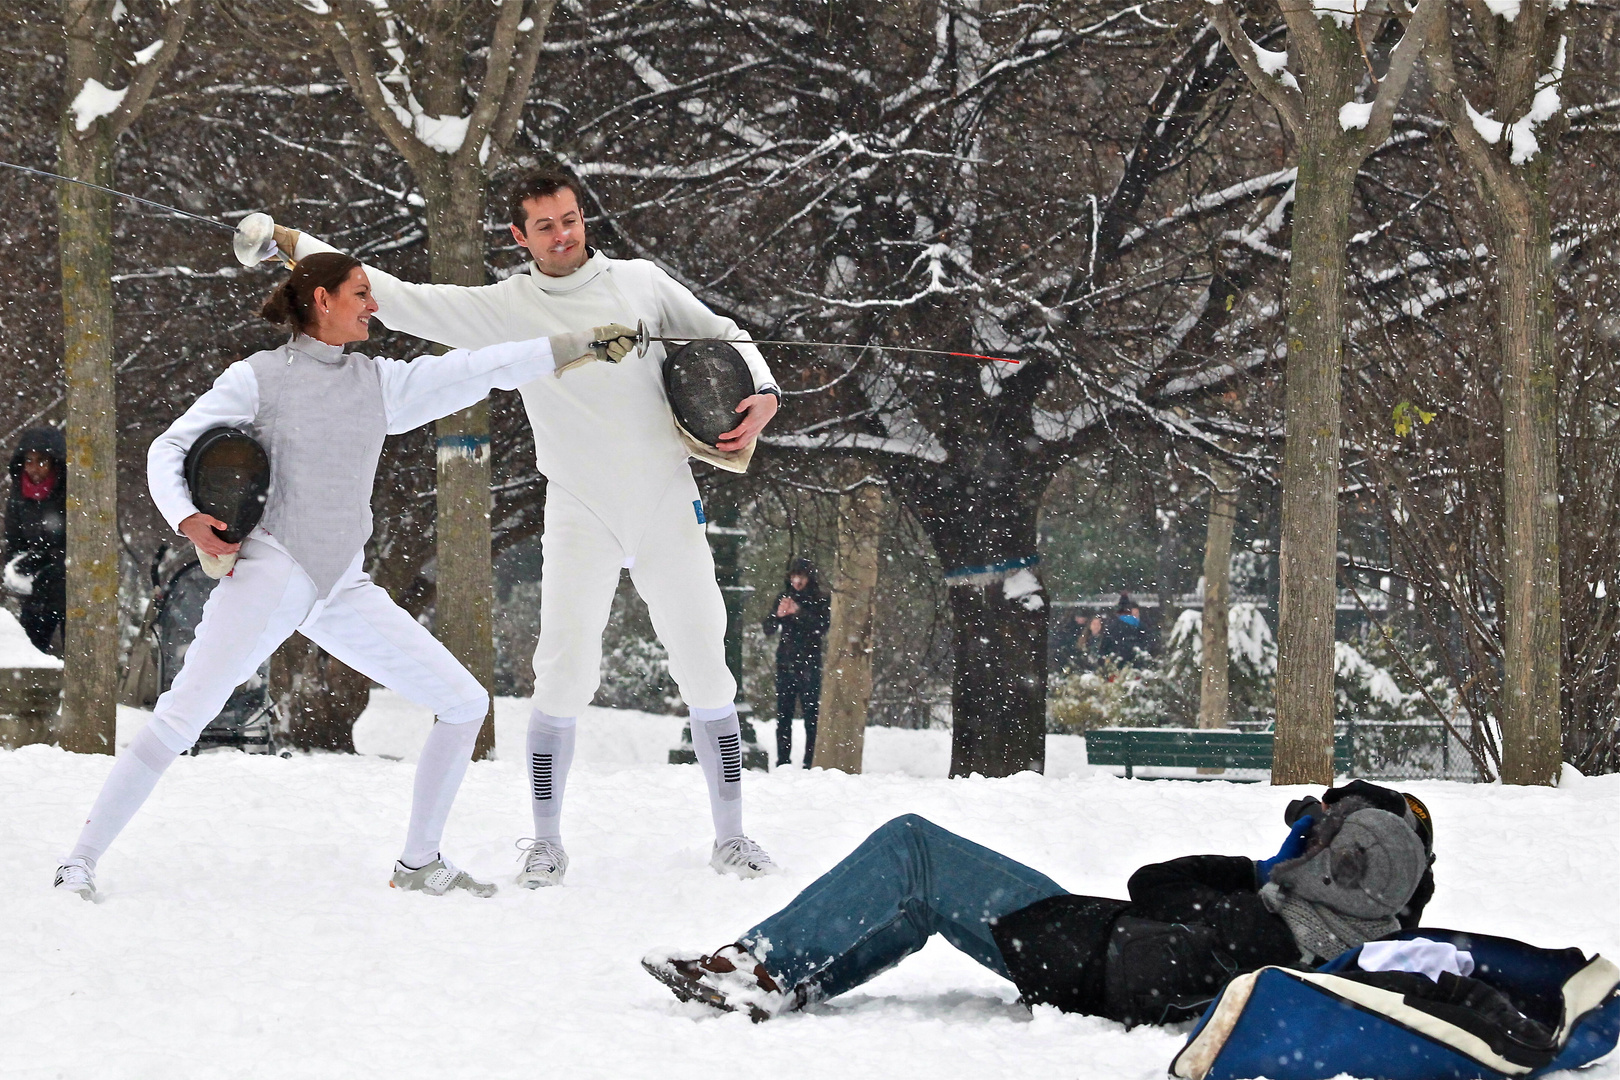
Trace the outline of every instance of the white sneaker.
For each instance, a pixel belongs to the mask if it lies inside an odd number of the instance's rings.
[[[525,838],[517,842],[517,848],[524,853],[521,858],[522,868],[516,878],[517,885],[531,889],[561,884],[568,868],[569,858],[560,843],[538,838]]]
[[[69,859],[58,867],[54,881],[54,889],[77,894],[86,901],[94,901],[96,897],[94,878],[94,865],[92,861],[83,857]]]
[[[492,883],[479,882],[441,857],[421,867],[413,870],[397,860],[389,887],[410,891],[423,891],[433,895],[443,895],[454,890],[465,890],[479,897],[489,897],[495,894],[497,887]]]
[[[745,836],[739,836],[723,841],[716,841],[711,854],[710,865],[716,872],[733,874],[741,878],[754,878],[778,873],[780,869],[771,858],[758,844]]]

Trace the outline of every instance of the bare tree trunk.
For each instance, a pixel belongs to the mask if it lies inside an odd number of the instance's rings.
[[[1500,185],[1483,201],[1497,263],[1495,286],[1502,353],[1504,544],[1504,621],[1503,782],[1519,784],[1556,784],[1561,760],[1560,711],[1561,622],[1560,618],[1557,451],[1557,384],[1549,214],[1545,182],[1537,192],[1523,184]]]
[[[1203,567],[1204,586],[1201,625],[1202,660],[1198,724],[1199,728],[1226,728],[1228,724],[1229,668],[1228,618],[1230,603],[1230,557],[1237,507],[1237,472],[1223,461],[1212,460],[1210,471],[1214,483],[1211,488]]]
[[[1499,316],[1504,477],[1502,780],[1510,784],[1556,784],[1562,758],[1560,685],[1563,647],[1560,590],[1557,363],[1550,234],[1549,153],[1561,121],[1555,115],[1537,135],[1541,145],[1526,159],[1515,161],[1508,138],[1488,143],[1469,114],[1469,100],[1455,70],[1449,33],[1444,47],[1431,52],[1429,63],[1438,102],[1451,124],[1453,138],[1476,183],[1495,263],[1492,283]],[[1563,17],[1549,5],[1533,5],[1510,22],[1484,7],[1469,10],[1487,85],[1477,89],[1494,97],[1494,114],[1510,120],[1524,115],[1548,78],[1561,66]]]
[[[1300,163],[1294,214],[1287,334],[1285,441],[1282,485],[1276,739],[1272,775],[1273,784],[1332,784],[1332,758],[1337,529],[1345,253],[1349,236],[1349,213],[1356,163],[1306,151]]]
[[[494,651],[492,609],[493,572],[490,518],[491,496],[490,413],[487,401],[439,420],[436,425],[437,481],[436,557],[437,561],[435,615],[437,636],[485,688],[493,686]],[[485,284],[483,236],[484,178],[463,176],[447,165],[431,184],[419,175],[427,198],[431,276],[434,283],[476,286]],[[493,715],[483,722],[474,752],[475,759],[487,758],[494,749]]]
[[[113,314],[110,196],[71,183],[58,188],[59,238],[64,326],[63,366],[67,385],[67,545],[64,691],[59,731],[60,745],[70,751],[114,753],[118,648],[118,570],[116,381],[112,362]],[[119,137],[141,113],[158,80],[178,51],[196,0],[180,0],[168,6],[158,40],[140,65],[126,68],[131,42],[120,40],[123,5],[97,0],[63,0],[61,9],[65,33],[64,102],[59,139],[59,173],[110,187],[114,147]],[[102,88],[104,103],[117,65],[128,80],[107,110],[81,114],[76,107],[92,82]]]
[[[1357,101],[1365,73],[1385,60],[1376,46],[1391,16],[1388,6],[1371,4],[1353,13],[1333,12],[1307,3],[1280,6],[1290,36],[1282,69],[1262,65],[1235,4],[1211,4],[1208,13],[1254,90],[1275,108],[1298,145],[1288,298],[1285,433],[1282,503],[1276,740],[1272,778],[1273,784],[1332,783],[1334,640],[1341,379],[1344,329],[1345,265],[1353,187],[1361,162],[1389,136],[1395,112],[1425,46],[1441,32],[1447,0],[1420,0],[1388,56],[1372,102]]]
[[[113,301],[111,278],[111,199],[106,194],[63,183],[58,193],[64,339],[63,365],[67,386],[67,514],[66,619],[64,639],[64,689],[58,741],[65,750],[114,754],[118,644],[117,477],[116,394],[112,359]],[[59,171],[103,186],[111,182],[111,140],[77,138],[70,113],[64,114]],[[77,85],[87,77],[76,65],[95,62],[83,54],[93,46],[69,37],[69,85]]]
[[[824,669],[820,713],[813,764],[852,773],[861,773],[865,733],[872,690],[872,658],[875,592],[878,574],[883,504],[882,490],[868,483],[840,496],[837,555],[832,580],[831,616]]]

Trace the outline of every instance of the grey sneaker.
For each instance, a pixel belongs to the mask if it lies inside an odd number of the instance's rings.
[[[58,867],[54,881],[54,889],[76,894],[86,901],[94,901],[96,897],[93,862],[86,858],[81,857],[69,859]]]
[[[670,989],[681,1001],[698,1001],[718,1010],[746,1013],[755,1024],[805,1007],[816,999],[804,985],[785,992],[762,963],[740,944],[732,944],[706,955],[684,957],[661,949],[645,956],[642,961],[643,968]]]
[[[389,887],[412,891],[423,891],[433,895],[443,895],[454,890],[465,890],[476,896],[486,898],[494,895],[498,888],[492,883],[479,882],[441,857],[422,867],[413,870],[396,861]]]
[[[711,854],[710,865],[716,872],[733,874],[742,878],[754,878],[778,873],[780,869],[766,852],[755,842],[743,835],[723,841],[716,841]]]
[[[525,838],[517,842],[518,849],[524,853],[521,858],[522,868],[516,878],[517,884],[524,888],[532,889],[561,884],[568,868],[569,858],[560,844],[549,840],[533,838]]]

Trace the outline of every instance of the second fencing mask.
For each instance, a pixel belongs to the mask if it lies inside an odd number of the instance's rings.
[[[677,428],[693,455],[730,472],[745,472],[753,450],[752,444],[735,451],[720,451],[717,446],[721,436],[737,427],[743,416],[735,410],[741,401],[755,392],[753,376],[740,352],[728,342],[712,339],[689,342],[672,350],[663,361],[664,384]]]
[[[184,475],[193,502],[198,510],[225,523],[226,528],[213,530],[227,543],[240,543],[255,528],[263,516],[270,483],[270,460],[264,448],[249,435],[233,427],[219,426],[204,432],[193,444],[185,458]],[[198,552],[205,572],[216,578],[227,574],[235,560],[234,554],[218,560]]]

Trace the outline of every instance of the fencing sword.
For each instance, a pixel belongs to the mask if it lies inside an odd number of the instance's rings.
[[[890,351],[974,359],[1020,365],[1020,360],[982,354],[928,348],[834,342],[749,338],[748,343],[760,345]],[[702,341],[723,341],[734,345],[742,342],[724,338],[660,336],[650,334],[643,319],[638,322],[635,338],[637,356],[644,356],[650,343],[687,344]],[[613,338],[590,342],[592,348],[606,347]]]
[[[290,253],[281,252],[274,241],[274,222],[270,215],[260,212],[247,215],[235,226],[216,219],[150,200],[111,188],[48,171],[0,161],[0,165],[26,174],[72,183],[209,225],[233,233],[233,252],[242,266],[251,268],[272,257],[278,257],[285,265],[292,266]],[[1021,360],[967,352],[915,347],[812,341],[750,338],[752,344],[807,348],[841,348],[866,351],[891,351],[1018,364]],[[649,334],[644,320],[638,323],[635,339],[638,356],[644,356],[650,343],[688,344],[699,341],[731,341],[719,338],[658,336]],[[606,347],[608,340],[591,341],[591,348]]]
[[[250,268],[275,255],[290,267],[291,261],[289,254],[279,252],[274,241],[274,221],[267,213],[251,213],[234,226],[222,221],[97,184],[39,169],[0,161],[0,166],[31,175],[75,184],[209,225],[233,233],[233,253],[242,265]]]

